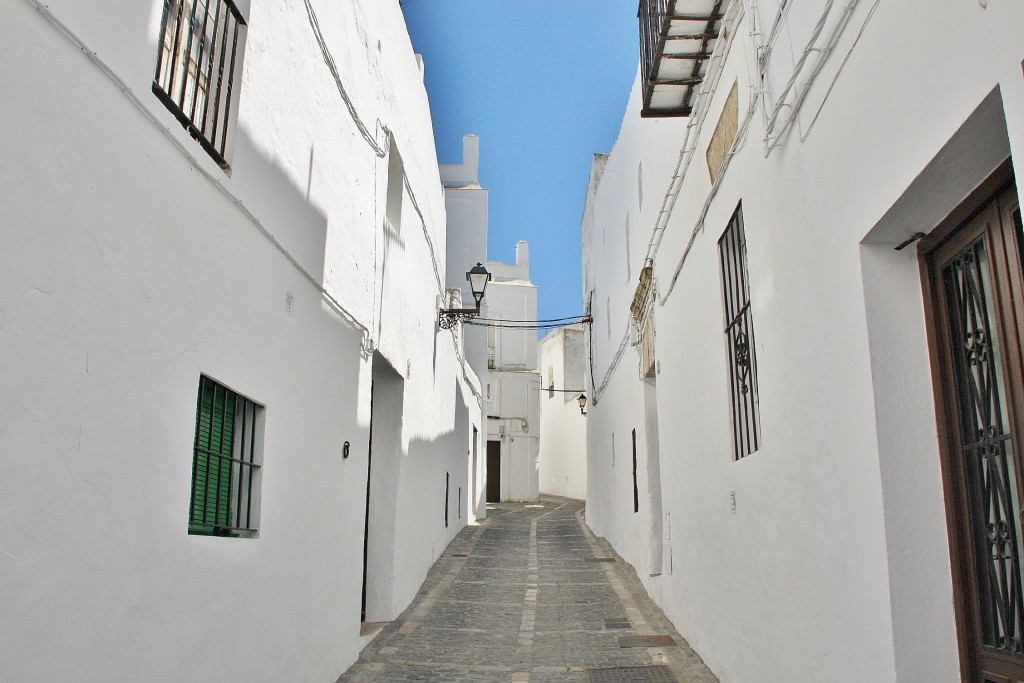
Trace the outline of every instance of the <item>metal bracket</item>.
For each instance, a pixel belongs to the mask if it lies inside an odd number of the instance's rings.
[[[440,309],[438,315],[438,322],[439,328],[444,330],[451,329],[458,323],[467,321],[479,316],[480,311],[479,308]]]

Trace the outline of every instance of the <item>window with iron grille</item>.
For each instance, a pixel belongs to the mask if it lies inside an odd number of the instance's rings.
[[[234,0],[164,0],[156,73],[152,88],[154,93],[214,160],[224,169],[230,168],[226,156],[237,101],[237,91],[246,23]]]
[[[730,372],[730,390],[733,436],[734,459],[739,459],[757,450],[761,443],[759,417],[754,337],[750,307],[750,293],[742,206],[738,206],[719,242],[726,327],[725,334]]]
[[[198,396],[188,533],[193,534],[225,536],[253,536],[257,531],[259,475],[258,453],[262,447],[263,407],[205,376],[201,376]]]

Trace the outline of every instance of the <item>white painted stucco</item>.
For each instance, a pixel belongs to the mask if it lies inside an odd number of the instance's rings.
[[[586,391],[586,351],[585,342],[586,328],[584,324],[575,324],[553,330],[540,340],[540,367],[542,384],[540,405],[539,492],[578,499],[586,499],[587,481],[586,417],[580,411],[578,396]]]
[[[500,500],[535,501],[539,495],[540,379],[535,331],[531,329],[516,329],[513,322],[511,326],[492,325],[487,328],[488,358],[493,358],[485,389],[485,411],[487,415],[487,441],[500,443]],[[486,266],[493,276],[486,293],[486,317],[491,320],[532,321],[537,320],[537,288],[530,280],[528,242],[516,243],[515,262],[487,261]]]
[[[440,164],[440,176],[444,191],[447,225],[446,263],[451,264],[447,271],[446,288],[460,290],[461,306],[472,307],[474,299],[466,277],[467,273],[475,264],[486,262],[488,229],[488,190],[479,185],[479,138],[475,135],[464,135],[462,161],[456,164]],[[486,472],[485,437],[480,435],[469,455],[470,503],[474,518],[486,516],[486,499],[485,492]],[[483,326],[461,325],[457,329],[465,349],[465,358],[482,385],[488,381],[487,350],[487,331]],[[481,308],[482,317],[488,316],[488,299],[486,292]]]
[[[481,387],[451,332],[437,330],[436,315],[447,282],[445,209],[420,66],[414,55],[397,2],[242,3],[248,21],[229,174],[217,166],[152,93],[162,2],[13,0],[0,6],[0,62],[0,83],[8,97],[0,112],[0,349],[0,459],[6,472],[0,483],[0,660],[5,680],[199,681],[204,680],[333,681],[358,656],[364,526],[371,413],[376,440],[371,488],[369,617],[388,620],[405,607],[448,542],[471,519],[469,454],[483,447]],[[199,374],[208,375],[265,406],[258,535],[249,539],[187,535]],[[371,386],[376,376],[381,403],[371,411]]]
[[[589,386],[587,521],[629,561],[681,632],[722,681],[960,681],[949,552],[919,268],[914,249],[892,249],[917,231],[928,232],[1007,156],[1024,145],[1024,84],[1019,26],[1024,25],[1024,8],[1018,3],[944,2],[941,13],[926,0],[837,3],[816,0],[787,7],[761,83],[750,82],[778,9],[773,3],[728,2],[727,32],[705,84],[706,117],[640,119],[639,86],[635,86],[612,153],[596,156],[583,219],[585,301],[594,317],[591,353],[596,387]],[[718,240],[741,201],[745,221],[763,443],[757,453],[733,461]],[[831,34],[845,6],[851,11],[813,83],[806,70],[781,109],[780,126],[797,111],[783,137],[765,142],[766,121],[827,6],[823,39]],[[629,307],[646,257],[653,258],[656,375],[642,380]],[[727,169],[713,186],[704,154],[733,84],[738,83],[740,136]],[[636,431],[638,511],[634,513],[632,461]],[[678,202],[666,195],[678,177]]]

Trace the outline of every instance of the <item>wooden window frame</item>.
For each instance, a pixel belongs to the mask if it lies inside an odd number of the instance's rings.
[[[945,252],[954,250],[966,242],[958,230],[988,208],[1000,192],[1014,181],[1012,162],[1008,158],[981,183],[929,233],[919,241],[917,253],[922,292],[926,336],[928,341],[937,431],[939,435],[938,446],[944,496],[953,589],[953,601],[961,679],[965,683],[976,680],[981,674],[977,662],[979,629],[971,596],[957,588],[975,580],[972,552],[973,545],[965,529],[968,522],[963,516],[965,491],[950,432],[957,429],[958,419],[955,406],[947,405],[946,388],[953,381],[952,370],[947,360],[950,341],[936,314],[938,302],[942,300],[938,281],[931,276],[933,265]],[[998,236],[987,238],[993,251],[991,258],[1001,260],[1004,279],[1008,268],[1024,268],[1024,259]],[[1024,415],[1024,393],[1010,384],[1007,399],[1012,403],[1011,420],[1018,443],[1024,443],[1024,424],[1012,415]],[[1013,353],[1014,346],[1003,337],[1002,343],[1007,360],[1015,364],[1023,361]],[[1013,308],[1005,301],[999,300],[997,305],[1000,315]],[[1017,291],[1017,296],[1024,301],[1024,292]]]

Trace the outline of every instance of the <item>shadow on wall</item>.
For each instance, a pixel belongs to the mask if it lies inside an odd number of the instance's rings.
[[[366,361],[369,332],[344,305],[324,290],[324,276],[329,219],[309,199],[309,188],[315,182],[314,175],[315,142],[310,148],[310,162],[306,188],[300,187],[279,165],[260,152],[246,129],[239,125],[235,139],[235,154],[233,158],[231,191],[261,224],[252,226],[254,230],[265,230],[302,272],[311,287],[319,289],[324,312],[331,317],[339,317],[362,336],[359,345],[362,357]],[[290,306],[288,293],[284,294],[286,306]]]
[[[276,164],[260,152],[249,132],[243,125],[239,125],[236,134],[230,186],[251,212],[259,219],[263,226],[316,282],[322,286],[328,221],[326,216],[309,202],[309,189],[313,182],[315,143],[310,146],[310,164],[307,188],[303,189]]]
[[[385,621],[393,619],[410,603],[430,568],[457,533],[468,522],[473,490],[468,476],[470,451],[467,447],[470,434],[468,406],[461,399],[456,401],[452,425],[433,439],[411,439],[406,450],[402,448],[406,393],[405,379],[379,354],[374,354],[373,395],[370,459],[367,487],[363,619],[367,621]]]

